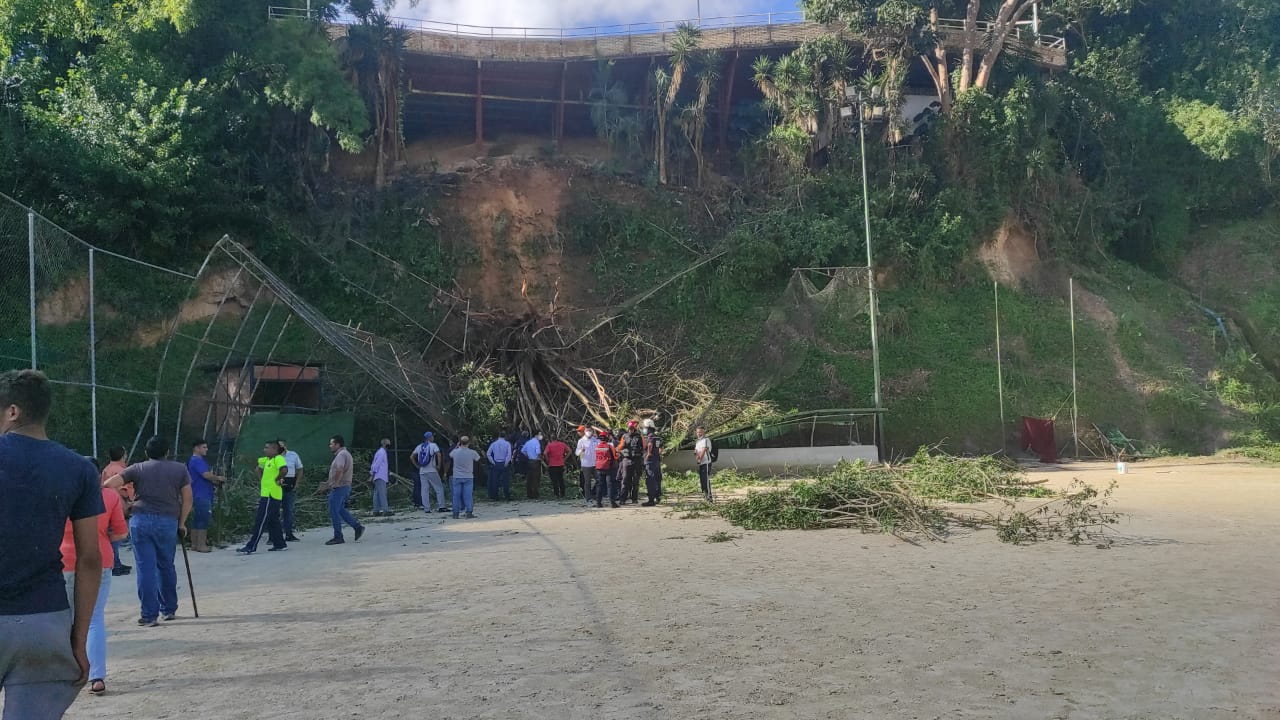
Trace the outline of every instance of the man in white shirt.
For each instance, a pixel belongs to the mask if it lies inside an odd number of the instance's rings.
[[[285,476],[281,483],[283,494],[282,504],[283,526],[286,541],[293,542],[301,541],[294,534],[294,529],[296,498],[296,489],[303,476],[304,467],[299,455],[288,448],[286,441],[282,439],[277,439],[283,454],[286,465]]]
[[[391,444],[390,439],[385,438],[381,440],[380,448],[376,452],[370,467],[370,474],[373,487],[373,499],[374,517],[393,515],[388,502],[387,489],[389,478],[388,449]]]
[[[538,499],[541,479],[541,460],[542,450],[541,441],[543,437],[542,433],[538,432],[524,444],[521,451],[527,463],[526,476],[526,494],[528,499]]]
[[[698,471],[701,489],[708,502],[713,502],[713,498],[710,479],[711,475],[713,446],[710,438],[706,436],[704,427],[697,427],[696,434],[698,439],[695,444],[695,455],[698,465]]]
[[[465,510],[465,518],[474,518],[473,507],[474,473],[474,466],[480,459],[479,454],[469,447],[470,437],[463,436],[459,439],[458,446],[451,451],[450,456],[453,463],[453,471],[451,477],[451,491],[453,495],[453,510],[452,517],[457,520],[460,510]]]
[[[433,432],[425,432],[423,442],[416,447],[411,455],[411,460],[418,469],[422,484],[422,501],[424,509],[429,513],[431,509],[431,493],[435,494],[437,512],[448,512],[449,508],[446,502],[439,467],[441,456],[439,447],[433,440]]]
[[[592,503],[590,499],[594,494],[595,466],[595,451],[597,443],[593,429],[580,425],[577,429],[581,436],[576,443],[575,455],[580,461],[581,487],[585,504],[589,507]]]

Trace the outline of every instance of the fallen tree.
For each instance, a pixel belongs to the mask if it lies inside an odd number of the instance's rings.
[[[1086,541],[1109,543],[1108,528],[1119,521],[1120,514],[1108,509],[1115,484],[1101,491],[1078,480],[1063,491],[1051,491],[1040,483],[1028,481],[1016,466],[990,457],[962,458],[922,452],[901,466],[871,466],[861,463],[843,463],[814,479],[796,481],[784,487],[750,493],[712,507],[732,524],[751,530],[806,529],[845,527],[892,534],[907,541],[922,539],[944,541],[954,527],[993,527],[1002,541],[1017,544],[1062,539],[1077,545]],[[997,503],[995,510],[982,507],[963,508],[942,504],[942,500]]]

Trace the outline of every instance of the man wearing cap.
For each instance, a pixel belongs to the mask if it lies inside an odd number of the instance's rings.
[[[496,501],[500,499],[511,501],[511,481],[513,450],[511,443],[505,438],[508,432],[507,428],[502,428],[496,439],[488,447],[486,455],[490,465],[487,474],[487,487],[489,499]]]
[[[578,459],[580,464],[580,482],[585,505],[590,506],[594,491],[595,467],[595,450],[596,442],[594,430],[581,425],[577,429],[580,435],[575,448],[575,455]]]
[[[618,473],[622,488],[620,503],[625,505],[628,501],[637,505],[639,491],[638,484],[643,456],[643,439],[637,429],[637,422],[633,420],[628,422],[626,431],[621,437],[617,446],[621,460]]]
[[[439,446],[434,442],[432,432],[425,432],[423,442],[416,446],[411,456],[412,463],[419,469],[420,482],[422,486],[421,505],[428,513],[431,509],[431,493],[435,494],[437,512],[448,512],[449,507],[446,503],[440,471],[441,455]]]

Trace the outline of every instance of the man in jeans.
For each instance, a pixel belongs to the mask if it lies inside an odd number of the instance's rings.
[[[301,540],[294,535],[296,497],[296,488],[303,478],[304,467],[298,453],[288,449],[286,441],[282,439],[276,439],[282,451],[285,464],[285,476],[281,483],[282,489],[282,502],[283,530],[286,541],[295,542]]]
[[[418,471],[421,490],[420,502],[427,512],[431,512],[431,501],[434,494],[438,512],[447,512],[447,506],[441,474],[442,457],[439,446],[434,441],[433,432],[425,432],[423,441],[415,447],[410,459]]]
[[[345,506],[351,493],[354,465],[351,454],[345,447],[345,441],[342,436],[336,435],[331,438],[329,446],[334,455],[334,459],[331,464],[328,479],[321,489],[328,491],[328,507],[334,531],[334,537],[325,543],[325,545],[345,544],[342,527],[344,521],[354,528],[354,541],[359,541],[366,528],[359,523]]]
[[[450,452],[450,457],[453,463],[453,471],[451,477],[451,491],[453,496],[452,515],[454,519],[458,519],[460,510],[465,510],[466,518],[474,518],[473,509],[474,474],[474,464],[480,460],[479,454],[469,447],[470,437],[463,436],[459,439],[458,446]]]
[[[126,458],[127,450],[123,446],[109,447],[108,454],[110,461],[100,474],[101,485],[106,486],[108,481],[122,473],[127,466]],[[124,539],[112,542],[113,554],[112,576],[118,576],[128,575],[132,571],[132,567],[123,563],[121,551]],[[121,498],[125,513],[127,517],[133,501],[132,488],[122,485],[117,491]]]
[[[91,463],[47,437],[45,424],[52,404],[52,386],[44,375],[33,369],[0,373],[0,687],[4,700],[4,717],[25,720],[58,720],[72,703],[87,680],[90,666],[86,650],[87,635],[102,578],[102,564],[97,516],[105,511],[97,472]],[[73,540],[76,551],[73,613],[64,584],[60,549],[67,520],[71,519]]]
[[[177,592],[177,575],[174,561],[179,535],[187,535],[186,522],[193,505],[191,483],[187,467],[180,463],[166,459],[169,453],[168,441],[155,435],[147,441],[145,449],[148,460],[128,467],[120,477],[133,486],[136,499],[130,521],[130,532],[133,540],[137,589],[141,607],[138,624],[147,627],[156,627],[158,616],[167,621],[175,619],[178,605]]]
[[[190,479],[193,508],[190,530],[192,549],[196,552],[207,553],[211,551],[207,543],[209,526],[211,522],[216,487],[223,484],[224,478],[213,473],[206,459],[209,444],[203,439],[198,439],[193,443],[191,456],[187,463],[187,468]]]

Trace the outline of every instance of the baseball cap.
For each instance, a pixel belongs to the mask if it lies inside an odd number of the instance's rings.
[[[423,438],[429,440],[433,438],[433,433],[429,431],[424,433]]]

